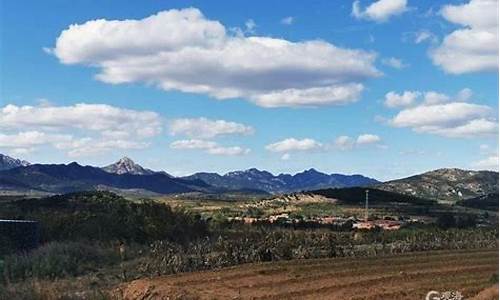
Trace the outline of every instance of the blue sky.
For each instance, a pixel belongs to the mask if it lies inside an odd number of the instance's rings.
[[[202,171],[224,172],[255,167],[273,172],[298,172],[312,167],[327,173],[359,173],[383,180],[397,178],[441,167],[457,167],[471,169],[498,169],[498,8],[498,2],[491,0],[454,1],[423,1],[383,0],[354,2],[346,1],[291,1],[284,5],[282,1],[42,1],[1,1],[0,152],[34,162],[59,163],[77,161],[82,164],[105,165],[127,155],[146,167],[179,175]]]

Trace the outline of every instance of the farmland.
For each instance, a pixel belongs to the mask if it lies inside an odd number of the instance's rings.
[[[431,290],[442,292],[449,291],[458,291],[464,296],[468,298],[493,285],[494,277],[498,267],[498,252],[495,248],[487,250],[452,250],[411,253],[378,257],[317,259],[242,265],[214,271],[188,273],[134,281],[120,286],[114,293],[127,299],[167,299],[167,295],[174,298],[189,299],[400,299],[424,299],[426,294]]]
[[[186,201],[182,199],[128,199],[109,192],[83,192],[36,199],[7,199],[0,203],[0,212],[5,218],[15,219],[19,217],[40,222],[40,247],[28,252],[16,251],[16,244],[0,243],[0,299],[108,299],[111,292],[115,298],[134,298],[155,299],[154,295],[199,298],[198,291],[203,291],[203,297],[222,298],[324,298],[330,296],[344,298],[412,298],[412,291],[420,293],[428,289],[445,290],[454,289],[470,295],[497,282],[498,231],[496,226],[460,223],[457,213],[444,223],[408,224],[398,230],[359,230],[351,227],[325,226],[304,226],[310,223],[298,224],[259,222],[251,225],[227,220],[232,216],[258,213],[271,218],[274,214],[284,212],[297,216],[314,217],[320,214],[352,215],[355,208],[362,214],[360,205],[314,196],[237,201],[217,200]],[[497,219],[497,213],[488,212],[489,219]],[[380,208],[377,214],[386,215]]]

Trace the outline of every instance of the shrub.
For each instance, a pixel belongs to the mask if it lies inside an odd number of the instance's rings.
[[[120,259],[116,252],[112,248],[97,244],[92,244],[81,242],[53,242],[42,246],[32,252],[9,255],[4,257],[3,268],[4,280],[14,281],[23,280],[28,278],[51,279],[62,278],[68,276],[76,276],[106,265],[117,263]]]
[[[497,230],[485,229],[455,229],[445,230],[437,228],[417,229],[406,229],[394,232],[381,231],[377,232],[370,231],[360,234],[355,240],[351,232],[334,232],[326,230],[271,230],[265,229],[221,233],[218,238],[210,238],[194,241],[186,245],[181,245],[165,241],[158,241],[151,244],[150,254],[145,257],[140,271],[147,275],[158,275],[218,268],[245,263],[297,259],[319,258],[352,256],[356,257],[382,255],[415,251],[450,249],[496,248],[498,243]]]
[[[84,239],[105,241],[112,240],[123,240],[144,243],[156,240],[170,240],[180,242],[186,242],[194,238],[202,237],[208,233],[207,223],[199,216],[182,209],[173,209],[167,205],[148,200],[142,200],[138,203],[131,202],[110,192],[82,192],[50,197],[40,199],[30,199],[17,201],[0,206],[0,212],[8,211],[11,215],[6,215],[7,218],[18,218],[39,221],[41,225],[41,236],[42,242],[55,241],[78,240]]]

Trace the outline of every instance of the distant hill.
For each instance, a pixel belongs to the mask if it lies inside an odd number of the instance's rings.
[[[438,203],[436,201],[410,195],[401,194],[394,192],[381,190],[374,188],[351,187],[349,188],[340,188],[316,190],[308,192],[310,194],[320,195],[332,199],[336,199],[340,201],[344,204],[364,205],[366,196],[366,190],[369,190],[369,204],[376,204],[403,203],[419,205],[433,205]]]
[[[119,189],[142,189],[157,193],[164,194],[195,192],[207,192],[212,191],[212,187],[200,180],[189,180],[178,178],[172,178],[167,175],[160,173],[156,173],[149,175],[119,174],[109,173],[99,168],[90,166],[82,166],[74,162],[69,164],[48,164],[50,165],[37,164],[0,171],[0,184],[8,188],[13,189],[17,187],[24,190],[31,189],[54,193],[65,193],[79,191],[101,189],[108,187]]]
[[[498,211],[499,207],[499,194],[497,193],[491,193],[489,194],[464,200],[461,200],[456,203],[458,205],[472,208],[483,209],[494,211]]]
[[[6,170],[22,166],[26,166],[30,164],[29,162],[22,160],[13,158],[9,156],[2,154],[0,154],[0,171],[2,170]]]
[[[476,171],[464,170],[453,168],[444,168],[405,178],[386,182],[376,186],[378,188],[384,190],[431,199],[453,201],[457,201],[477,197],[488,194],[498,192],[498,172],[486,171]]]
[[[150,175],[156,172],[149,169],[144,168],[138,164],[137,165],[134,161],[127,157],[124,157],[115,163],[109,165],[102,168],[105,171],[109,173],[120,174],[146,175]]]
[[[251,189],[262,190],[271,193],[284,193],[333,187],[367,186],[379,183],[377,180],[360,175],[325,174],[314,169],[310,169],[294,175],[286,174],[280,174],[276,176],[269,172],[253,168],[243,171],[238,171],[230,172],[224,175],[220,175],[216,173],[198,173],[182,178],[189,179],[199,179],[204,181],[213,186],[218,187],[232,189]]]

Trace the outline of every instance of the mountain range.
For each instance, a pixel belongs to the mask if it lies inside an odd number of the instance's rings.
[[[35,190],[52,193],[65,193],[77,191],[112,188],[128,190],[132,189],[140,191],[141,190],[162,194],[166,194],[196,192],[212,192],[215,190],[204,182],[200,180],[187,180],[180,178],[173,178],[161,173],[155,173],[147,175],[109,173],[98,167],[86,166],[82,166],[75,162],[68,164],[34,164],[0,171],[0,189],[8,189],[12,190],[21,189]]]
[[[365,186],[381,183],[374,179],[359,175],[325,174],[314,169],[310,169],[294,175],[286,174],[280,174],[276,176],[269,172],[253,168],[243,171],[236,171],[221,175],[214,173],[197,173],[182,178],[191,180],[196,179],[202,180],[210,185],[222,188],[231,189],[256,189],[265,191],[271,193],[286,193],[298,191],[318,189],[332,187],[342,187]]]
[[[11,169],[17,167],[24,166],[28,166],[30,163],[26,161],[18,159],[16,159],[6,155],[0,154],[0,171],[3,170]]]
[[[0,171],[0,189],[5,190],[41,191],[51,193],[62,193],[93,189],[131,190],[146,191],[161,194],[199,192],[204,193],[247,192],[264,194],[273,193],[281,193],[322,188],[337,187],[363,186],[379,183],[377,180],[359,175],[325,174],[312,169],[294,175],[286,174],[274,175],[269,172],[253,169],[232,172],[222,175],[215,173],[197,173],[190,176],[180,177],[174,177],[163,171],[158,172],[144,168],[129,158],[125,157],[115,163],[104,167],[82,166],[75,162],[68,164],[31,164],[25,163],[11,164]]]
[[[385,182],[359,175],[327,174],[311,169],[295,174],[284,174],[274,175],[266,170],[251,169],[223,174],[202,172],[182,177],[174,177],[163,171],[155,171],[144,168],[126,156],[113,164],[104,167],[82,166],[75,162],[68,164],[32,164],[0,154],[0,191],[15,191],[19,192],[36,191],[47,193],[63,193],[86,190],[103,189],[118,191],[133,191],[140,194],[154,193],[161,194],[196,193],[224,193],[229,192],[267,194],[287,193],[332,188],[359,187],[370,187],[391,192],[423,198],[454,202],[490,194],[498,193],[498,172],[484,171],[472,171],[456,169],[440,169],[401,179]]]
[[[488,171],[477,171],[465,170],[454,168],[443,168],[413,176],[406,178],[390,181],[384,183],[376,186],[377,188],[388,191],[404,194],[422,197],[423,198],[454,202],[493,193],[498,193],[499,185],[498,172]]]

